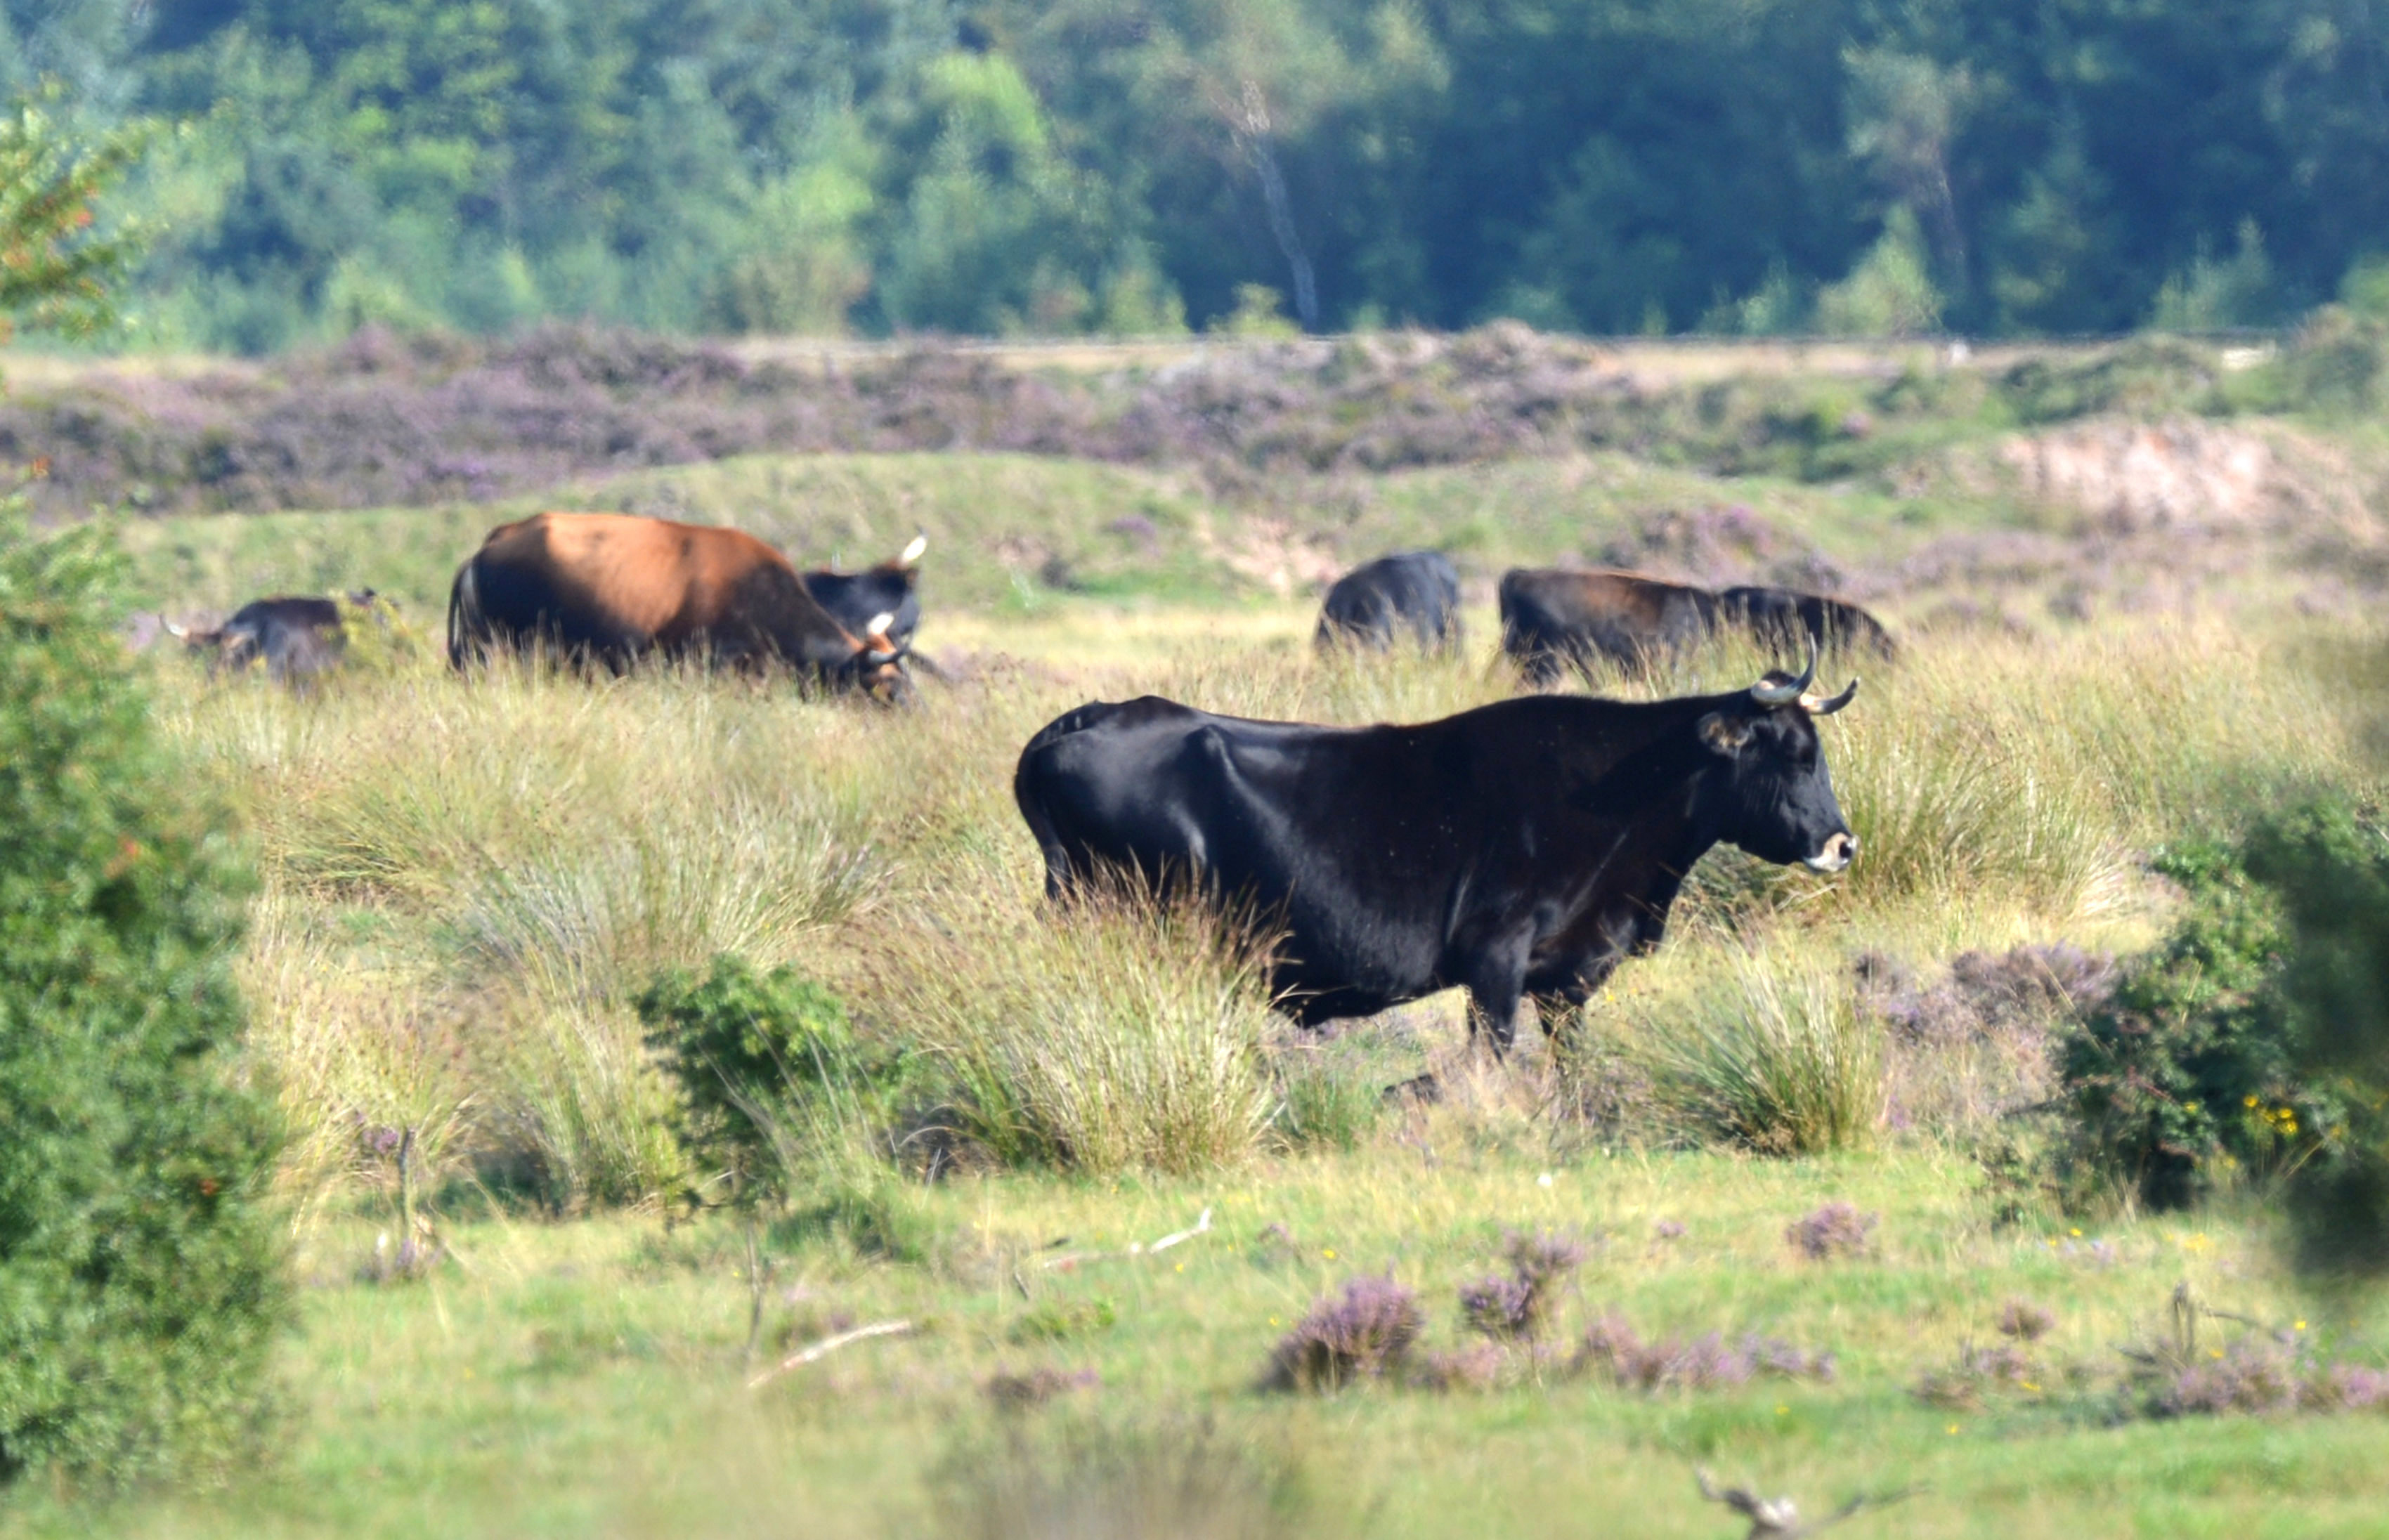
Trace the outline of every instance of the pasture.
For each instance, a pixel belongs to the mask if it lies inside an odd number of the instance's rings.
[[[2389,1419],[2364,1413],[2152,1419],[2131,1351],[2209,1353],[2276,1327],[2363,1366],[2389,1353],[2389,1308],[2306,1292],[2280,1267],[2258,1193],[2166,1216],[2017,1204],[1986,1162],[2046,1088],[2058,958],[2101,966],[2158,936],[2174,902],[2148,853],[2310,784],[2379,790],[2372,703],[2350,666],[2381,640],[2349,582],[2378,534],[2330,499],[2191,485],[2198,516],[2133,519],[2039,496],[2028,461],[1950,452],[1902,480],[1726,479],[1602,452],[1322,482],[1307,513],[1159,470],[1001,454],[757,456],[633,475],[506,505],[165,518],[129,526],[135,602],[161,609],[371,583],[402,600],[415,633],[361,634],[348,675],[308,698],[157,659],[170,732],[239,806],[262,876],[243,964],[257,1054],[298,1130],[286,1177],[303,1303],[262,1463],[176,1497],[31,1493],[0,1516],[0,1534],[1739,1534],[1747,1526],[1696,1490],[1696,1465],[1822,1514],[1866,1493],[1849,1535],[2377,1535]],[[1206,936],[1116,911],[1058,923],[1009,788],[1019,745],[1067,706],[1149,692],[1229,714],[1350,723],[1433,718],[1514,693],[1487,595],[1507,563],[1623,558],[1681,571],[1826,571],[1886,616],[1905,648],[1822,732],[1861,859],[1832,878],[1708,856],[1655,957],[1628,962],[1564,1037],[1499,1064],[1472,1051],[1450,994],[1311,1042],[1268,1019]],[[435,655],[447,576],[491,522],[556,504],[736,521],[805,560],[870,561],[928,531],[920,646],[950,674],[900,711],[676,669],[594,681],[526,666],[458,681]],[[727,953],[798,968],[840,995],[862,1035],[1003,1075],[1076,1160],[920,1138],[773,1227],[759,1363],[745,1361],[751,1295],[737,1227],[681,1201],[696,1184],[631,1001],[658,973]],[[1846,1019],[1856,1130],[1822,1154],[1757,1152],[1703,1110],[1704,1032],[1765,978],[1816,980]],[[1314,657],[1312,584],[1340,564],[1406,543],[1452,550],[1469,584],[1469,645],[1451,657]],[[1420,1373],[1314,1397],[1259,1389],[1277,1340],[1353,1278],[1392,1276],[1424,1309]],[[1472,1355],[1459,1291],[1500,1268],[1511,1232],[1581,1245],[1537,1341]],[[1654,679],[1588,681],[1627,695],[1740,687],[1769,660],[1726,642]],[[395,1266],[401,1176],[378,1135],[401,1128],[439,1261]],[[908,1322],[747,1388],[756,1370],[858,1326]],[[1647,1389],[1587,1343],[1622,1324],[1654,1353]],[[1794,1226],[1847,1203],[1848,1244],[1795,1241]],[[2313,444],[2247,430],[2288,481]],[[2184,1343],[2170,1301],[2185,1287],[2217,1317]],[[2019,1301],[2051,1317],[2045,1332],[2001,1330]],[[1434,1099],[1379,1094],[1429,1074]]]

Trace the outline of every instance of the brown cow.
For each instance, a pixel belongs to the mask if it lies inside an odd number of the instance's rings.
[[[1805,639],[1821,649],[1865,649],[1890,659],[1897,650],[1886,630],[1867,611],[1843,601],[1776,588],[1733,587],[1720,592],[1625,572],[1513,569],[1499,586],[1504,651],[1518,661],[1538,688],[1553,683],[1565,668],[1600,657],[1631,668],[1697,644],[1720,629],[1745,630],[1764,646],[1797,645]]]
[[[809,593],[791,564],[763,542],[742,531],[607,513],[548,512],[494,529],[460,569],[452,589],[448,630],[449,659],[455,668],[497,647],[523,649],[539,643],[620,673],[644,656],[708,658],[750,668],[779,664],[830,684],[898,694],[903,689],[902,649],[886,635],[892,616],[875,617],[861,640],[839,624]]]
[[[1602,656],[1628,667],[1639,667],[1654,655],[1696,644],[1709,634],[1719,609],[1716,596],[1707,590],[1613,570],[1513,569],[1503,576],[1499,590],[1503,651],[1522,664],[1529,681],[1540,688],[1553,682],[1566,667]]]

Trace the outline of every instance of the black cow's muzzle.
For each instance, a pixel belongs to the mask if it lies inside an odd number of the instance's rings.
[[[1813,870],[1823,872],[1838,872],[1848,867],[1859,853],[1859,843],[1856,835],[1844,829],[1829,836],[1816,853],[1805,858],[1804,864]]]

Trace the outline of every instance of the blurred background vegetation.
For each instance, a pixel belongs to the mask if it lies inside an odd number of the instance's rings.
[[[707,332],[1038,334],[1463,326],[1505,315],[1560,331],[2032,335],[2269,325],[2332,299],[2389,302],[2389,268],[2373,265],[2389,226],[2389,18],[2345,0],[0,0],[0,93],[58,82],[61,115],[88,138],[144,118],[188,125],[147,161],[120,211],[161,233],[137,275],[138,337],[151,346],[262,352],[378,324],[493,332],[550,316]]]

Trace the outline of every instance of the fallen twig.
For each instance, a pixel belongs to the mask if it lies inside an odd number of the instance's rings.
[[[1212,1228],[1212,1208],[1206,1206],[1194,1226],[1163,1237],[1149,1244],[1132,1242],[1123,1250],[1107,1252],[1072,1253],[1046,1260],[1041,1266],[1041,1270],[1071,1270],[1083,1263],[1154,1254],[1207,1233]]]
[[[823,1339],[790,1356],[748,1381],[747,1387],[750,1391],[760,1388],[784,1373],[817,1361],[855,1342],[875,1337],[908,1333],[913,1329],[913,1323],[907,1318],[862,1326]]]

